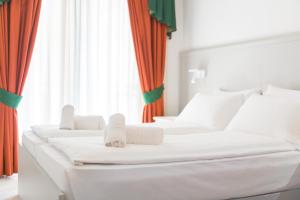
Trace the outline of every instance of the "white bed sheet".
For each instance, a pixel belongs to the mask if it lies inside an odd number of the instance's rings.
[[[200,126],[198,125],[200,124],[184,122],[168,121],[164,121],[166,122],[158,122],[142,124],[143,126],[147,126],[158,127],[163,129],[165,134],[181,134],[200,133],[204,133],[208,132],[217,131],[217,129],[213,129]]]
[[[156,200],[167,199],[178,200],[225,199],[236,198],[280,191],[288,189],[300,188],[300,153],[295,151],[244,157],[238,158],[172,163],[156,164],[134,165],[94,165],[74,166],[60,153],[48,145],[39,145],[37,156],[37,161],[45,170],[58,186],[64,191],[68,193],[66,185],[70,184],[74,196],[79,200],[109,199],[113,200],[117,200],[121,199],[126,200]]]

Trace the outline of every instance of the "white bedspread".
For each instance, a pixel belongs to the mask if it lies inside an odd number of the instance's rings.
[[[280,139],[276,139],[263,136],[248,134],[240,132],[213,132],[215,133],[199,134],[177,135],[167,135],[163,144],[158,146],[145,145],[127,145],[126,148],[108,148],[104,146],[102,137],[68,138],[59,138],[49,139],[49,143],[55,148],[65,154],[73,164],[77,165],[92,164],[141,164],[160,163],[181,162],[203,160],[209,160],[229,158],[250,156],[282,152],[297,150],[293,145]]]

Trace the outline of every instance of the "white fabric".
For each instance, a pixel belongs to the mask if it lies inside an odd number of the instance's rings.
[[[154,121],[157,122],[163,122],[161,123],[166,122],[173,122],[176,118],[178,116],[157,116],[153,117]]]
[[[268,85],[268,86],[265,92],[264,91],[264,95],[282,96],[287,97],[293,97],[300,98],[300,92],[299,90],[295,90],[287,89],[282,88],[271,85]]]
[[[70,193],[70,191],[66,191],[69,189],[68,185],[68,181],[66,177],[66,171],[72,167],[71,163],[63,157],[65,156],[63,155],[58,153],[55,149],[51,148],[50,147],[46,142],[37,136],[32,132],[30,131],[26,131],[22,136],[22,142],[23,146],[38,163],[47,173],[54,182],[63,192]],[[47,154],[43,151],[42,151],[44,148],[47,149]],[[50,154],[51,155],[55,155],[55,159],[51,158]]]
[[[45,141],[48,141],[49,138],[62,137],[72,137],[99,136],[103,136],[104,134],[104,130],[63,130],[59,129],[59,127],[55,125],[34,125],[36,126],[31,126],[31,129],[35,135],[36,135]],[[193,123],[179,122],[167,122],[159,123],[155,122],[157,123],[152,123],[140,124],[137,126],[146,127],[154,127],[162,129],[164,134],[171,134],[171,135],[199,133],[204,133],[216,131],[217,130],[213,129],[204,128],[198,125]]]
[[[282,97],[268,96],[254,95],[248,99],[233,119],[229,125],[226,129],[227,130],[246,131],[255,134],[260,134],[272,137],[278,137],[286,139],[291,142],[298,144],[300,144],[300,102],[298,98]]]
[[[220,88],[220,90],[218,92],[225,94],[240,94],[244,95],[246,99],[250,97],[251,95],[256,94],[262,94],[262,89],[260,88],[255,88],[243,90],[237,91],[231,91],[226,89]]]
[[[74,196],[78,200],[94,199],[129,200],[141,200],[166,199],[179,200],[188,199],[190,200],[229,199],[261,194],[276,192],[300,187],[300,153],[295,151],[244,157],[226,159],[173,163],[137,165],[96,165],[72,166],[65,156],[48,145],[43,145],[37,148],[38,155],[37,162],[47,173],[52,180],[59,186],[64,193],[69,194],[66,185],[70,185]]]
[[[52,125],[41,125],[37,126],[32,126],[31,128],[34,134],[36,135],[45,141],[48,141],[49,138],[64,137],[84,137],[99,136],[103,136],[104,134],[104,130],[62,130],[57,127],[58,126]]]
[[[74,119],[74,128],[77,130],[103,130],[105,127],[105,122],[102,116],[75,116]]]
[[[134,126],[126,126],[126,143],[129,144],[151,145],[159,145],[163,143],[164,134],[164,130],[162,128],[154,127],[136,126],[138,125]]]
[[[219,129],[215,129],[203,127],[196,123],[187,122],[173,121],[166,121],[164,122],[160,122],[148,123],[140,124],[140,126],[149,127],[155,127],[163,129],[165,135],[166,134],[172,134],[170,135],[177,134],[181,134],[200,133],[205,133],[209,132],[221,130]]]
[[[217,94],[211,94],[197,93],[193,98],[186,106],[176,119],[175,121],[180,122],[187,122],[196,123],[200,126],[215,129],[221,129],[225,128],[244,102],[244,95],[240,94],[227,95]]]
[[[23,135],[22,133],[22,144],[24,145],[34,158],[36,158],[37,154],[37,148],[38,146],[46,143],[46,141],[41,138],[31,131],[27,131],[26,133],[25,131]]]
[[[37,36],[28,76],[25,86],[22,103],[18,109],[20,126],[20,130],[28,130],[32,124],[59,124],[61,107],[66,104],[73,104],[78,115],[102,115],[105,119],[113,113],[119,112],[124,114],[128,122],[135,123],[140,122],[143,103],[140,86],[133,43],[129,18],[127,0],[47,0],[43,1]]]
[[[59,128],[62,129],[70,130],[74,129],[74,107],[71,105],[66,105],[62,108],[61,119],[61,120]]]
[[[182,200],[211,200],[230,199],[268,193],[288,189],[299,188],[300,172],[299,166],[300,160],[300,156],[299,152],[290,152],[262,155],[232,159],[225,159],[201,162],[180,163],[153,165],[115,167],[111,166],[108,167],[102,166],[100,170],[72,170],[67,172],[74,195],[79,200],[91,199],[130,200],[151,200],[155,199],[159,200],[163,199]]]
[[[104,140],[105,146],[110,147],[125,147],[126,143],[126,132],[125,119],[123,115],[121,114],[113,114],[109,119],[109,121],[107,127],[106,126],[105,131]]]
[[[162,145],[127,145],[126,148],[106,148],[101,137],[87,138],[57,138],[49,139],[49,143],[55,148],[63,153],[68,157],[70,161],[76,165],[80,165],[92,163],[103,164],[137,164],[158,163],[179,162],[201,160],[207,160],[238,157],[249,156],[262,154],[282,152],[295,150],[297,148],[281,139],[274,139],[264,136],[247,134],[240,132],[214,132],[216,133],[180,135],[166,135]]]

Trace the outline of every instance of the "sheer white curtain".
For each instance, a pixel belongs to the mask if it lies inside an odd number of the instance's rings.
[[[22,129],[26,129],[33,124],[46,124],[59,122],[61,108],[65,104],[74,104],[77,114],[96,114],[108,117],[111,113],[119,112],[124,113],[129,123],[139,122],[142,109],[141,95],[133,46],[126,0],[45,0],[43,2],[37,38],[30,69],[27,82],[25,86],[24,97],[19,109],[19,120]]]

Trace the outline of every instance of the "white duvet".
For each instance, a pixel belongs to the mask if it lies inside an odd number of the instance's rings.
[[[249,134],[241,132],[228,132],[218,132],[203,134],[173,135],[166,135],[163,144],[158,146],[144,145],[127,145],[126,148],[109,148],[104,146],[102,137],[68,138],[55,138],[49,139],[49,143],[56,149],[65,154],[72,163],[76,165],[93,164],[119,164],[123,165],[130,164],[148,164],[163,163],[208,160],[232,158],[276,153],[292,151],[297,149],[291,144],[283,140],[262,136]]]

